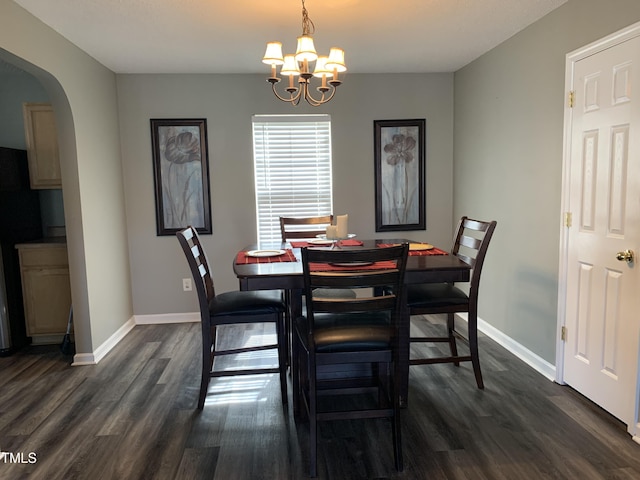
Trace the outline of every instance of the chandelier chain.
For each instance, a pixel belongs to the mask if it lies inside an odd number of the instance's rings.
[[[309,18],[307,10],[305,6],[305,0],[302,0],[302,35],[312,35],[315,31],[315,26],[312,20]]]

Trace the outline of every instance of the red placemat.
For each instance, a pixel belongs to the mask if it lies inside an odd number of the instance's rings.
[[[314,244],[307,241],[301,240],[303,241],[290,241],[290,243],[293,248],[314,247],[326,247],[331,245],[329,243],[325,244]]]
[[[309,264],[310,271],[343,271],[366,270],[377,270],[392,269],[396,268],[396,263],[393,261],[379,261],[381,262],[376,262],[369,265],[364,265],[355,267],[353,266],[342,266],[333,264],[323,263],[317,263],[313,262]]]
[[[442,255],[448,255],[449,253],[435,247],[428,250],[419,250],[409,251],[409,256],[419,256]],[[377,246],[381,248],[390,247],[397,244],[386,244],[382,243],[377,245]]]
[[[297,260],[291,249],[286,249],[284,254],[280,255],[271,257],[254,257],[246,255],[246,252],[242,251],[238,252],[236,259],[236,264],[239,265],[244,264],[267,263],[292,262],[296,262]]]
[[[355,239],[345,239],[339,241],[338,244],[342,246],[361,246],[365,243],[363,241]]]
[[[312,247],[325,247],[331,244],[316,244],[306,241],[290,241],[291,246],[295,248]],[[365,243],[361,240],[349,239],[344,239],[346,240],[341,240],[337,242],[338,246],[361,246]]]

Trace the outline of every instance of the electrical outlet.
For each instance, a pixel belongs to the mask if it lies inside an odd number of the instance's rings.
[[[184,278],[182,279],[183,291],[192,291],[192,279],[188,278]]]

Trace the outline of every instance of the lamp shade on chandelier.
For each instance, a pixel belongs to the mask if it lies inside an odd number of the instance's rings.
[[[303,99],[312,106],[319,106],[331,100],[335,94],[337,88],[342,82],[338,76],[347,70],[345,63],[345,51],[336,47],[331,48],[328,56],[318,54],[315,49],[312,35],[315,31],[315,27],[308,15],[305,5],[305,0],[302,0],[302,34],[297,40],[297,49],[295,54],[282,54],[282,43],[276,41],[268,43],[262,62],[271,66],[271,75],[266,80],[271,84],[273,92],[278,99],[296,105]],[[278,67],[280,67],[280,75],[288,78],[288,85],[284,90],[289,94],[279,94],[276,87],[281,79],[278,75]],[[317,84],[317,96],[312,91],[312,81]]]

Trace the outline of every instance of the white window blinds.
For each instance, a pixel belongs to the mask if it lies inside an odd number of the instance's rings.
[[[254,161],[258,242],[263,243],[280,242],[281,238],[279,220],[280,216],[302,217],[332,214],[331,144],[330,115],[276,116],[256,115],[252,117],[253,125]]]

